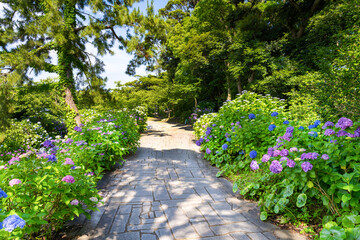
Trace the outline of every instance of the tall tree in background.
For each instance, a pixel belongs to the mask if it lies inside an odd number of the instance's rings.
[[[67,105],[75,114],[74,118],[78,126],[81,122],[76,103],[75,86],[84,82],[95,84],[102,84],[104,80],[100,75],[103,70],[103,63],[94,55],[86,51],[86,44],[93,45],[100,55],[112,53],[111,48],[116,41],[120,41],[120,47],[126,46],[127,41],[116,33],[116,27],[133,24],[140,15],[138,9],[130,12],[129,9],[136,0],[121,1],[111,0],[90,1],[84,0],[0,0],[4,5],[4,15],[0,20],[0,74],[1,82],[23,83],[29,81],[28,75],[32,70],[36,73],[43,71],[59,74],[59,90],[62,94]],[[57,57],[57,65],[49,58],[52,51]],[[77,70],[77,79],[74,78],[74,70]]]

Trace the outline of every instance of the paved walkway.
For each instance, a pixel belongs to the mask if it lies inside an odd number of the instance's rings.
[[[93,212],[91,221],[86,221],[76,238],[80,240],[92,239],[121,240],[147,240],[194,239],[211,240],[270,239],[306,239],[289,231],[284,231],[273,225],[259,220],[259,210],[256,204],[239,199],[231,192],[232,186],[227,180],[214,177],[217,170],[209,165],[207,161],[203,160],[198,148],[194,143],[193,133],[183,125],[170,124],[157,121],[149,121],[150,129],[141,137],[141,145],[136,154],[128,159],[123,168],[116,170],[107,176],[107,185],[104,190],[105,198],[105,204],[99,208],[101,212]]]

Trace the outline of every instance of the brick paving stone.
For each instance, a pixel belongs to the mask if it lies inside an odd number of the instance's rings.
[[[264,234],[260,233],[248,233],[248,237],[249,236],[251,240],[268,240],[268,239]]]
[[[115,235],[111,235],[105,238],[102,239],[109,240],[139,240],[140,238],[140,233],[138,232],[128,232],[124,233]]]
[[[170,197],[168,192],[165,186],[154,186],[153,190],[155,201],[164,200],[170,200]]]
[[[230,235],[236,240],[251,240],[245,233],[241,232],[237,232],[235,233],[231,233]],[[263,239],[265,240],[267,238]]]
[[[271,232],[263,232],[263,233],[268,239],[273,240],[277,240],[277,239],[273,233]]]
[[[157,240],[156,235],[152,234],[142,234],[141,239],[142,240]]]
[[[141,223],[140,216],[141,212],[141,208],[133,208],[132,211],[129,221],[129,224],[133,224],[134,225],[139,224]]]
[[[158,229],[156,232],[156,234],[159,239],[160,240],[173,240],[174,238],[170,230],[171,229]]]
[[[129,214],[124,215],[122,214],[117,214],[115,217],[111,228],[110,233],[121,233],[125,232],[126,226],[127,223],[130,216]]]
[[[196,231],[200,236],[201,237],[209,237],[214,236],[214,234],[211,230],[207,222],[196,222],[192,223],[193,228],[194,227]]]
[[[234,238],[229,235],[223,235],[221,236],[217,236],[209,237],[199,238],[202,240],[234,240]]]
[[[214,232],[217,235],[226,234],[234,232],[245,232],[249,233],[254,232],[261,232],[261,229],[254,225],[254,224],[247,222],[238,222],[240,223],[224,224],[226,225],[212,226],[210,227]]]

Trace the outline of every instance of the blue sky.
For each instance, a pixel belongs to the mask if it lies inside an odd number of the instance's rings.
[[[128,64],[132,57],[131,55],[127,54],[125,50],[119,50],[118,45],[113,47],[114,55],[107,55],[103,57],[98,57],[104,62],[105,66],[105,70],[102,76],[108,78],[106,86],[108,88],[116,88],[116,82],[120,81],[122,83],[128,82],[137,79],[136,77],[127,75],[125,72]],[[165,7],[168,0],[154,0],[154,6],[156,12],[161,8]],[[37,76],[31,75],[35,81],[49,77],[50,76],[55,77],[58,75],[43,72]],[[147,4],[146,0],[139,3],[134,4],[134,7],[139,7],[142,12],[145,12]],[[136,75],[146,75],[150,73],[145,70],[145,66],[141,66],[136,70]],[[96,54],[95,48],[89,47],[87,50],[92,53]],[[0,3],[0,11],[2,7]],[[54,59],[55,54],[53,54]]]

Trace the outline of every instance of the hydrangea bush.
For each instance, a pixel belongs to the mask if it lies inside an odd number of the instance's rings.
[[[115,111],[103,113],[88,111],[84,117],[84,125],[73,128],[65,138],[50,139],[44,140],[38,148],[30,145],[25,149],[21,149],[1,152],[0,165],[0,239],[32,239],[47,238],[67,221],[83,213],[89,218],[89,210],[95,210],[101,198],[95,186],[105,168],[109,169],[116,161],[121,160],[124,155],[136,150],[140,136],[139,131],[140,127],[135,116],[126,111]]]
[[[235,180],[233,190],[237,191],[240,187],[240,193],[246,197],[258,200],[261,207],[261,219],[266,220],[271,214],[282,214],[282,221],[304,222],[318,224],[324,228],[320,233],[320,239],[359,239],[360,235],[360,156],[360,122],[356,122],[344,117],[335,122],[322,122],[318,119],[308,126],[302,126],[285,111],[283,101],[266,96],[262,96],[252,93],[246,92],[233,101],[226,102],[219,112],[211,117],[202,116],[195,125],[195,132],[198,137],[197,143],[205,153],[205,157],[220,168],[219,174],[235,175],[240,172],[242,179]]]

